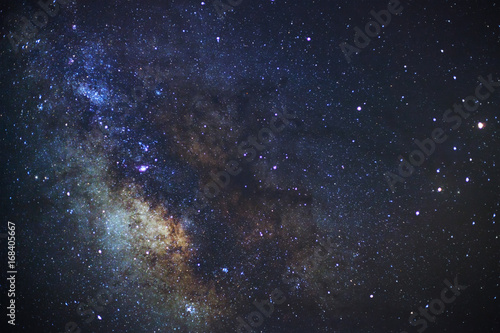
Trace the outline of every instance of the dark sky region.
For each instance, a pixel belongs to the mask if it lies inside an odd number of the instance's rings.
[[[168,332],[365,333],[500,332],[499,279],[499,200],[500,6],[496,1],[285,1],[281,0],[131,1],[27,1],[3,3],[0,12],[2,38],[0,43],[1,201],[0,252],[1,332],[103,333],[114,332]]]

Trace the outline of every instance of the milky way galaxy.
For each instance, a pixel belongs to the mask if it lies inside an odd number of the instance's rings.
[[[399,332],[493,332],[500,327],[498,296],[499,261],[496,216],[499,208],[498,143],[500,89],[498,69],[498,5],[493,1],[468,4],[367,1],[313,2],[298,4],[285,1],[63,1],[17,2],[2,7],[2,158],[2,206],[5,220],[16,224],[16,326],[2,321],[8,332]],[[448,287],[456,297],[449,304],[434,300],[453,279],[465,287]],[[2,277],[2,298],[10,287]],[[8,254],[0,237],[2,261]],[[372,22],[387,19],[378,31]],[[487,98],[467,99],[480,91]],[[378,16],[381,10],[393,16]]]

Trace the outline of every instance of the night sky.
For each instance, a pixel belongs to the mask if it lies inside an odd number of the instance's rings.
[[[277,0],[135,1],[23,0],[1,5],[0,80],[1,205],[0,248],[1,332],[85,333],[90,332],[188,332],[345,333],[500,332],[500,291],[500,171],[500,5],[493,1],[291,1]],[[15,224],[15,265],[9,268],[8,236]],[[15,300],[15,326],[9,323],[7,304]],[[9,278],[16,269],[14,294]]]

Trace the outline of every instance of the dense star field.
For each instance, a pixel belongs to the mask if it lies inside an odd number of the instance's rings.
[[[85,333],[90,332],[186,332],[347,333],[498,332],[500,328],[500,255],[498,219],[500,212],[500,116],[500,4],[495,1],[360,1],[210,0],[204,1],[24,0],[2,5],[0,108],[2,160],[0,249],[1,273],[1,332]]]

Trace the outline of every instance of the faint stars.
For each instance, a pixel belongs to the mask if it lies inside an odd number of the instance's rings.
[[[133,260],[139,262],[135,271],[139,273],[140,287],[134,287],[133,294],[125,299],[124,312],[130,308],[134,315],[124,320],[131,330],[144,323],[135,310],[143,311],[149,330],[229,331],[223,326],[227,315],[247,307],[254,299],[249,296],[259,296],[267,290],[260,287],[276,283],[285,265],[297,262],[307,265],[307,276],[301,279],[300,288],[309,282],[313,290],[292,295],[294,301],[304,295],[304,302],[299,300],[296,307],[290,306],[290,312],[279,311],[276,323],[281,320],[283,325],[291,317],[296,330],[307,331],[298,325],[303,324],[297,321],[302,316],[313,324],[308,328],[312,331],[328,330],[329,322],[325,320],[332,312],[342,320],[343,310],[336,310],[337,299],[347,299],[347,319],[339,326],[349,326],[349,310],[356,309],[359,301],[366,303],[365,295],[374,300],[374,293],[380,289],[370,282],[371,267],[365,269],[352,259],[359,254],[352,255],[352,250],[359,250],[361,264],[367,260],[379,260],[384,265],[394,263],[395,268],[380,271],[386,282],[394,283],[394,276],[403,281],[407,268],[408,276],[420,272],[411,260],[419,254],[428,258],[433,249],[422,247],[420,254],[407,253],[407,258],[403,255],[392,256],[394,251],[411,247],[417,242],[419,235],[429,244],[436,240],[441,241],[446,236],[434,235],[444,214],[455,209],[458,214],[469,216],[474,210],[488,212],[491,207],[470,207],[470,212],[461,203],[469,203],[469,197],[459,198],[455,195],[457,186],[465,191],[479,191],[489,173],[490,161],[487,159],[491,155],[482,145],[494,131],[490,114],[474,119],[472,115],[467,129],[483,129],[488,122],[488,130],[471,136],[471,144],[465,141],[469,132],[459,131],[458,145],[462,148],[452,154],[447,149],[453,148],[453,143],[444,145],[445,153],[436,149],[436,160],[428,163],[428,169],[417,178],[430,182],[408,186],[402,196],[394,197],[391,205],[384,204],[387,199],[377,182],[370,181],[371,176],[386,164],[386,159],[392,158],[392,152],[405,142],[402,140],[417,137],[424,125],[442,118],[435,116],[434,106],[444,104],[444,99],[428,103],[434,97],[432,84],[424,84],[433,79],[433,68],[428,68],[431,73],[399,75],[400,67],[394,75],[382,73],[383,67],[374,58],[366,71],[351,72],[347,66],[345,78],[337,78],[338,70],[334,64],[339,60],[333,57],[324,64],[330,52],[320,53],[322,48],[311,50],[310,57],[300,57],[306,48],[314,46],[323,37],[322,31],[304,34],[301,30],[308,29],[302,20],[292,17],[284,21],[276,21],[270,26],[278,28],[277,36],[269,48],[259,47],[262,43],[259,27],[250,30],[247,35],[239,35],[232,20],[227,26],[223,46],[238,49],[243,40],[249,44],[257,43],[253,51],[249,51],[250,60],[242,55],[229,59],[223,57],[219,64],[218,56],[212,57],[219,45],[214,45],[211,33],[217,29],[206,29],[205,21],[213,17],[208,17],[207,7],[213,3],[201,1],[203,16],[192,15],[192,8],[176,8],[183,11],[189,22],[189,18],[198,20],[195,24],[180,25],[199,30],[184,30],[185,43],[173,43],[162,37],[161,30],[158,36],[165,44],[159,45],[162,52],[152,52],[151,46],[156,50],[156,44],[151,45],[156,24],[151,18],[163,18],[158,23],[161,27],[171,21],[166,10],[156,15],[157,6],[150,9],[140,7],[127,22],[125,17],[123,35],[118,33],[121,23],[118,15],[117,23],[102,34],[86,36],[86,30],[93,30],[82,25],[82,32],[78,34],[86,48],[92,50],[84,53],[54,52],[39,60],[49,60],[53,56],[62,58],[56,59],[54,67],[70,71],[67,77],[74,80],[88,80],[88,85],[82,85],[80,94],[90,99],[90,102],[83,98],[75,99],[69,84],[48,88],[44,83],[42,91],[48,94],[47,101],[34,99],[32,102],[28,93],[25,103],[23,96],[15,96],[19,103],[30,107],[32,103],[36,111],[37,101],[41,111],[45,107],[48,120],[55,118],[55,126],[67,120],[66,128],[49,135],[48,131],[53,128],[41,121],[16,133],[25,134],[29,129],[47,135],[48,141],[39,150],[37,146],[26,150],[35,153],[38,151],[49,152],[41,157],[26,158],[26,166],[34,168],[42,176],[26,176],[13,172],[14,177],[21,177],[21,180],[35,177],[39,182],[28,181],[28,189],[37,188],[60,201],[61,213],[68,207],[76,209],[57,217],[57,224],[54,230],[71,230],[60,240],[52,232],[48,241],[56,240],[63,244],[74,244],[81,251],[81,265],[85,268],[88,263],[96,267],[101,264],[117,263],[120,269]],[[240,136],[255,128],[270,116],[267,113],[276,104],[296,105],[300,115],[304,107],[304,119],[307,119],[305,110],[311,110],[309,120],[297,120],[292,134],[277,140],[275,146],[267,152],[257,165],[248,165],[243,174],[226,191],[232,191],[219,200],[211,201],[190,228],[173,227],[185,216],[195,200],[192,190],[198,190],[201,180],[206,179],[211,168],[216,168],[235,152],[232,145]],[[173,70],[178,67],[186,68],[186,74],[172,76],[170,82],[153,87],[152,95],[165,96],[164,99],[154,98],[151,103],[145,102],[134,108],[127,106],[111,108],[142,75],[134,75],[131,66],[151,64],[154,60]],[[340,249],[329,257],[327,266],[339,267],[339,261],[344,268],[335,270],[331,280],[321,270],[310,269],[302,258],[311,251],[306,247],[316,237],[317,230],[325,229],[336,236],[339,233],[337,247]],[[415,127],[397,125],[413,125],[412,117],[391,113],[393,107],[403,103],[397,102],[398,95],[405,104],[401,93],[408,84],[429,89],[427,101],[426,91],[418,91],[422,111],[422,120],[416,122]],[[396,302],[400,297],[415,301],[415,304],[426,299],[426,294],[418,295],[420,291],[430,287],[426,278],[421,285],[403,283],[400,290],[408,286],[404,293],[395,293]],[[122,54],[121,40],[127,41],[126,33],[132,31],[133,37],[141,38],[142,47],[128,48],[123,61],[106,60]],[[316,304],[312,298],[325,296],[324,287],[332,287],[331,303],[324,307],[315,306],[311,309],[300,304]],[[435,64],[446,83],[456,70],[447,55],[445,62]],[[178,230],[187,232],[187,238],[164,251],[164,244],[171,245],[162,239]],[[276,259],[280,270],[259,280],[259,268]],[[287,88],[273,92],[277,77],[291,78],[295,84],[291,91]],[[362,231],[372,220],[378,221],[380,217],[393,220],[377,229],[377,233]],[[94,283],[97,289],[102,283],[96,278],[77,275],[85,283],[80,286],[88,292]],[[145,290],[151,286],[145,278],[161,278],[167,288]],[[474,174],[477,186],[463,186],[459,178],[469,181],[469,178],[462,178],[464,172]],[[404,72],[415,73],[416,64],[426,69],[428,66],[417,59],[405,58],[411,64],[412,72],[404,65]],[[190,284],[197,291],[209,290],[203,301],[190,301],[193,295]],[[108,316],[107,320],[100,324],[112,321],[110,329],[106,326],[100,328],[102,331],[111,330],[115,324],[118,326],[118,319],[128,314]],[[420,205],[432,214],[426,214],[426,219],[411,219],[411,210],[418,218],[421,212],[413,210]],[[394,90],[377,89],[380,87],[379,76],[382,76],[382,88],[386,78],[392,82],[394,80]],[[470,246],[475,251],[476,234],[468,234],[463,246]],[[85,126],[93,130],[94,126],[99,136],[89,135],[89,142],[77,142],[87,137]],[[79,229],[86,233],[94,232],[90,243],[77,234]],[[192,110],[191,103],[201,96],[203,105],[198,110]],[[355,323],[361,331],[366,320],[368,328],[372,326],[370,317]],[[273,61],[247,65],[255,56]],[[171,324],[168,316],[188,313],[188,320],[174,318]],[[45,173],[55,179],[49,183],[50,186],[41,186]],[[112,63],[114,68],[101,71],[100,63]],[[119,275],[121,283],[130,278],[129,270]],[[363,83],[362,94],[358,88],[355,94],[349,95],[350,89]],[[243,87],[230,85],[233,81],[228,79],[232,75],[238,78],[234,82],[242,82]],[[63,199],[69,189],[75,189],[72,200]],[[96,63],[95,75],[83,65]],[[347,282],[352,276],[359,284],[350,280],[356,286],[354,293]],[[256,295],[251,295],[252,278],[256,278]],[[446,250],[436,259],[438,263],[446,261]],[[439,49],[430,44],[443,39],[437,35],[429,43],[429,48]],[[204,49],[199,51],[195,43],[202,37]],[[322,65],[315,69],[310,65],[316,57]],[[482,235],[486,221],[480,219],[477,221]],[[142,308],[129,304],[140,298],[141,304],[146,303]],[[457,250],[451,261],[465,252],[465,247]],[[467,151],[478,163],[464,163],[468,158]],[[80,48],[79,42],[67,45],[70,50]],[[95,247],[104,245],[105,251],[98,250],[100,256],[95,256]],[[56,71],[55,78],[66,79],[65,73]],[[385,110],[395,119],[384,122]],[[77,26],[63,23],[63,32]],[[373,243],[387,245],[380,253]],[[199,126],[205,120],[215,127],[213,131],[205,125]],[[78,136],[74,145],[72,134],[83,132],[85,136]],[[243,98],[239,92],[250,90],[250,96]],[[257,249],[260,257],[253,259],[253,251],[247,249]],[[260,302],[272,308],[273,299]],[[221,327],[213,328],[209,326],[213,321],[217,325],[220,317]],[[319,91],[309,90],[310,94],[305,94],[306,89],[313,89],[317,81]],[[198,127],[205,131],[205,137],[198,137]],[[38,77],[47,76],[47,82],[53,77],[42,71]],[[58,255],[58,247],[45,247]],[[59,225],[66,221],[70,229],[63,229]],[[153,308],[155,315],[150,315],[143,310]],[[484,54],[479,58],[485,63],[490,60]],[[101,217],[100,207],[110,211]],[[134,23],[133,31],[126,28],[127,23]],[[253,82],[260,80],[261,74],[269,77],[262,82]],[[455,229],[444,217],[442,223]],[[347,166],[340,165],[342,171],[338,170],[338,162],[346,162]],[[273,33],[265,24],[265,35]],[[61,37],[61,41],[72,41],[71,37]],[[434,218],[434,206],[441,210]],[[252,13],[241,13],[241,17],[248,18]],[[230,126],[234,134],[228,135],[226,129]],[[87,167],[88,171],[80,175],[77,172]],[[238,278],[247,269],[248,277]],[[81,120],[73,116],[82,114],[86,118]],[[359,95],[366,93],[370,96],[365,100]],[[408,101],[417,100],[412,92]],[[443,193],[443,196],[432,196],[432,192]],[[118,262],[124,252],[125,263]],[[223,0],[225,3],[236,3],[237,0]],[[314,221],[302,221],[312,215]],[[109,30],[111,42],[104,35]],[[169,176],[175,166],[176,176]],[[50,213],[46,222],[51,222],[53,216]],[[257,158],[260,148],[254,146]],[[480,89],[487,95],[486,85]],[[280,163],[280,170],[271,162]],[[170,219],[177,222],[170,228]],[[325,101],[334,100],[324,108]],[[166,217],[167,210],[175,216]],[[62,146],[68,137],[68,147]],[[69,222],[78,221],[75,228]],[[221,37],[216,36],[216,43],[220,43]],[[445,194],[441,185],[448,186]],[[400,64],[400,59],[394,62],[395,67]],[[108,130],[101,135],[101,127]],[[77,173],[78,177],[74,181],[71,177]],[[217,251],[213,254],[208,252],[211,248]],[[74,65],[58,66],[67,62]],[[228,266],[217,266],[226,261]],[[159,144],[155,144],[153,140],[158,137]],[[494,198],[486,202],[495,204]],[[433,225],[429,231],[425,224]],[[216,240],[208,236],[217,234]],[[327,159],[325,153],[331,154],[332,157]],[[179,116],[191,117],[189,121]],[[315,35],[314,45],[310,36]],[[300,39],[294,39],[294,35],[300,35]],[[47,43],[56,46],[63,43]],[[432,168],[438,173],[432,176]],[[313,208],[301,208],[307,204]],[[125,288],[122,296],[131,288]],[[241,196],[243,205],[238,205]],[[239,227],[241,218],[244,227]],[[82,243],[73,243],[73,238]],[[336,217],[341,213],[342,221]],[[323,313],[316,314],[321,307]],[[178,32],[180,27],[171,28]],[[290,153],[283,159],[284,152]],[[484,256],[477,251],[477,257]],[[192,262],[198,269],[192,269]],[[30,71],[20,72],[31,75]],[[125,13],[130,13],[127,5]],[[171,258],[179,258],[174,263]],[[170,298],[175,306],[170,306]],[[169,282],[177,281],[176,286]],[[276,1],[276,7],[282,6]],[[206,67],[204,60],[209,60]],[[36,69],[37,61],[32,66]],[[61,99],[61,104],[54,104]],[[114,163],[118,166],[109,168]],[[444,167],[441,174],[439,167]],[[133,227],[140,222],[140,227]],[[278,238],[271,235],[278,233]],[[228,273],[229,266],[233,273]],[[337,83],[329,82],[337,79]]]

